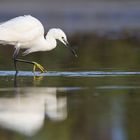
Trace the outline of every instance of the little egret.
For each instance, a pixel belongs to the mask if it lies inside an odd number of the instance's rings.
[[[15,46],[15,50],[13,56],[14,64],[16,72],[18,71],[17,68],[17,62],[21,62],[26,63],[33,64],[33,71],[34,73],[37,67],[41,72],[45,72],[46,71],[45,68],[36,62],[32,61],[22,60],[23,59],[18,59],[18,54],[21,48],[22,49],[27,49],[23,53],[24,56],[29,54],[30,53],[40,51],[49,51],[53,49],[57,46],[57,40],[58,40],[64,44],[65,46],[69,48],[76,58],[77,56],[77,55],[75,51],[69,45],[66,35],[62,30],[58,28],[54,28],[50,29],[45,37],[44,36],[44,28],[40,21],[34,17],[30,15],[26,15],[24,16],[20,16],[9,20],[1,24],[0,25],[0,44],[4,44],[2,45],[8,44],[13,45]]]

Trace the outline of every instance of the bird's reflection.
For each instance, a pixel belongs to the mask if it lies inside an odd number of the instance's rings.
[[[42,73],[40,73],[37,75],[34,73],[33,79],[34,85],[39,85],[43,79]],[[17,70],[14,75],[14,87],[18,87],[18,80],[17,80],[19,72]]]
[[[13,97],[1,97],[0,100],[0,123],[1,127],[16,131],[26,135],[33,135],[38,131],[40,130],[43,125],[45,117],[46,117],[53,121],[61,121],[66,119],[67,117],[67,101],[66,96],[59,96],[58,91],[60,90],[62,91],[60,92],[68,90],[65,88],[49,88],[44,87],[20,88],[17,87],[16,90],[17,94]],[[12,92],[14,92],[16,88],[12,88]],[[7,88],[7,92],[9,91]]]

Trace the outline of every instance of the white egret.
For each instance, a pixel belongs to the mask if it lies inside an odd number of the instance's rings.
[[[39,20],[34,17],[30,15],[26,15],[24,16],[20,16],[9,20],[1,24],[0,25],[0,44],[8,44],[13,45],[15,46],[15,50],[13,56],[14,64],[16,72],[18,71],[17,68],[17,62],[20,62],[33,64],[33,69],[34,73],[37,67],[41,72],[45,72],[46,70],[39,64],[37,62],[18,59],[18,54],[21,48],[22,49],[26,49],[26,51],[22,53],[24,54],[22,55],[26,55],[33,52],[42,51],[49,51],[53,49],[57,46],[57,40],[59,40],[61,42],[72,51],[72,52],[77,58],[77,55],[73,49],[69,46],[66,35],[62,30],[58,28],[54,28],[50,29],[45,37],[44,36],[44,30],[43,26]]]

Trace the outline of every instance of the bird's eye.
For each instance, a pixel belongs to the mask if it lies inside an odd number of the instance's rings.
[[[64,37],[61,38],[64,40]]]

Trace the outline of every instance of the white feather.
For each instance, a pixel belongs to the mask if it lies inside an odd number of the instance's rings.
[[[33,52],[40,51],[48,51],[54,49],[56,46],[57,45],[56,40],[60,40],[62,43],[66,45],[65,42],[67,42],[67,39],[65,33],[60,29],[56,28],[50,29],[45,39],[44,36],[44,28],[40,21],[34,17],[33,17],[30,15],[26,15],[24,16],[20,16],[7,21],[0,24],[0,44],[10,44],[15,45],[16,48],[25,48],[27,49],[24,54],[25,55],[26,55]]]
[[[23,44],[21,43],[32,41],[30,40],[34,40],[39,37],[44,35],[44,30],[43,26],[40,21],[33,17],[29,15],[25,16],[23,16],[17,17],[13,19],[9,20],[5,22],[0,25],[0,40],[4,42],[7,42],[9,44],[15,42],[15,43],[17,42]]]

